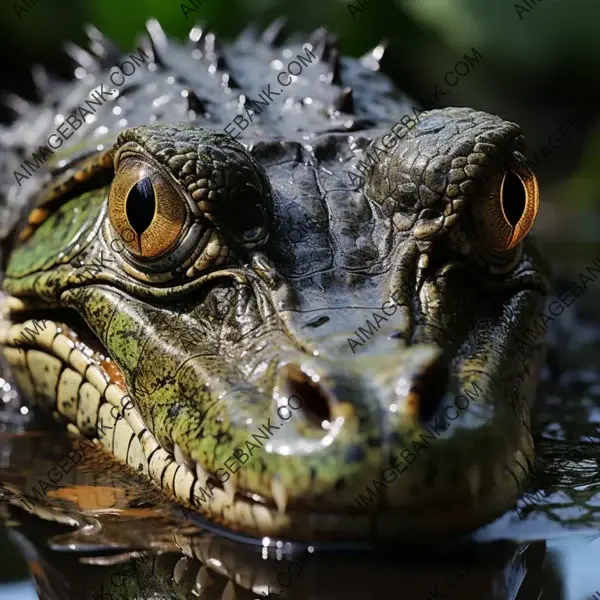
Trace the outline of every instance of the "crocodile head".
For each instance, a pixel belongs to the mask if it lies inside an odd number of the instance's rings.
[[[546,270],[526,237],[538,207],[537,182],[523,160],[523,138],[517,125],[464,107],[422,113],[415,127],[399,136],[359,185],[348,184],[347,171],[356,158],[348,150],[351,133],[315,135],[309,143],[267,137],[242,144],[222,133],[189,123],[143,126],[122,131],[109,151],[62,173],[45,191],[46,203],[31,214],[28,228],[10,255],[4,282],[7,318],[0,342],[21,388],[73,431],[98,439],[115,455],[211,521],[251,535],[313,540],[424,539],[469,530],[494,518],[515,503],[532,459],[529,411],[544,344],[522,335],[540,310],[547,288]]]

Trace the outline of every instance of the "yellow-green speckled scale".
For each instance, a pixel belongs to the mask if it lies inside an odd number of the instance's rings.
[[[47,270],[59,265],[68,263],[79,253],[80,249],[88,244],[90,239],[96,235],[99,228],[105,200],[105,193],[102,189],[88,192],[59,206],[53,214],[49,215],[36,231],[35,235],[16,248],[11,255],[6,274],[10,278],[21,278],[34,273]]]

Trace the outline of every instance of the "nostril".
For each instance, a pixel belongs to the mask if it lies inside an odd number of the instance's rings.
[[[417,416],[422,423],[427,423],[433,416],[440,405],[447,391],[449,378],[449,371],[445,362],[440,358],[431,364],[418,376],[413,381],[409,396],[414,404],[412,413]]]
[[[297,365],[289,363],[283,367],[280,382],[279,395],[287,398],[289,407],[295,410],[300,409],[309,423],[319,428],[324,428],[324,422],[329,423],[333,417],[330,408],[330,401],[327,392]]]

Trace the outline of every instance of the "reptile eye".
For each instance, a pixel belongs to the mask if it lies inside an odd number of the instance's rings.
[[[162,172],[151,164],[139,159],[128,159],[121,162],[110,189],[108,201],[109,218],[112,226],[127,249],[140,258],[155,258],[167,252],[174,244],[181,233],[186,221],[186,206],[184,201]]]
[[[516,151],[509,160],[506,170],[491,176],[484,186],[483,193],[473,201],[473,214],[477,233],[483,245],[489,250],[495,252],[504,252],[515,248],[531,229],[538,211],[539,193],[537,179],[531,170],[525,166],[523,156]]]

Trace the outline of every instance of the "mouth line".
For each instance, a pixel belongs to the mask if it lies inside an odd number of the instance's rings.
[[[235,498],[240,498],[251,504],[263,506],[272,510],[278,510],[283,514],[285,513],[282,504],[276,502],[274,498],[268,497],[237,486],[229,480],[221,482],[214,473],[200,463],[192,459],[182,449],[177,443],[173,443],[173,452],[163,448],[173,459],[177,464],[187,469],[205,489],[213,490],[218,489],[224,493],[233,502]],[[189,496],[193,497],[193,488]],[[193,501],[191,505],[195,505]]]
[[[10,328],[16,325],[24,325],[30,321],[42,322],[51,320],[74,343],[89,350],[83,353],[95,362],[100,364],[108,379],[108,383],[120,386],[128,393],[120,370],[110,358],[107,350],[81,316],[75,310],[55,304],[40,303],[10,296],[4,300],[4,325]],[[170,458],[180,466],[185,467],[198,482],[205,488],[210,485],[211,490],[218,489],[233,501],[237,496],[247,502],[284,513],[285,503],[277,503],[275,499],[236,486],[229,482],[222,483],[213,472],[200,463],[192,459],[174,442],[171,449],[159,446]],[[19,347],[34,350],[39,349],[35,339],[30,334],[27,339],[18,339]],[[192,500],[194,485],[190,489],[190,506],[196,506]],[[145,428],[154,435],[140,416],[138,416]],[[121,410],[121,418],[128,418]],[[160,490],[166,490],[161,481]]]
[[[64,328],[73,339],[83,344],[95,354],[105,359],[109,357],[108,351],[89,326],[76,310],[61,305],[57,303],[43,303],[13,297],[9,297],[8,301],[5,301],[3,318],[10,326],[24,325],[28,320],[42,322],[51,321]],[[22,343],[27,343],[29,339],[24,339]]]

